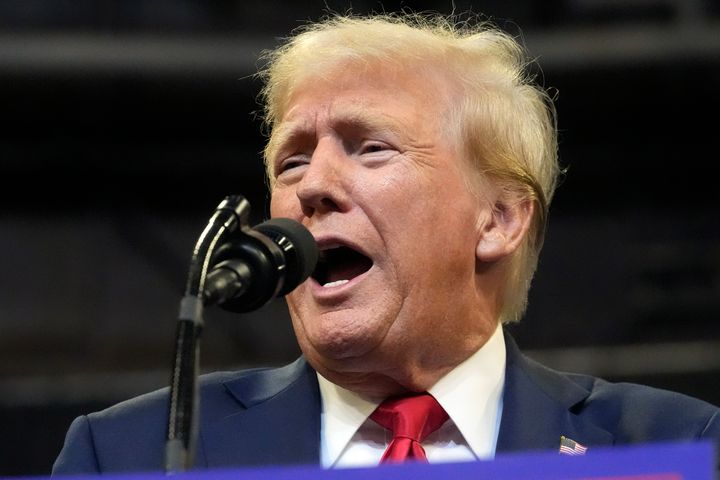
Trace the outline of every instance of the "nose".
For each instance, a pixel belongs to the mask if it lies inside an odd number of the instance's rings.
[[[321,139],[316,146],[307,168],[298,184],[296,192],[304,215],[309,218],[315,215],[324,214],[332,212],[341,212],[349,210],[350,198],[346,188],[348,180],[347,156],[341,145],[337,145],[332,139]]]

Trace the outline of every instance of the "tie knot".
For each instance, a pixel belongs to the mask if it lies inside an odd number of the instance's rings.
[[[393,438],[403,437],[408,438],[421,443],[426,437],[439,428],[448,419],[448,415],[434,397],[427,393],[404,397],[393,397],[386,400],[371,414],[370,418],[393,433]]]

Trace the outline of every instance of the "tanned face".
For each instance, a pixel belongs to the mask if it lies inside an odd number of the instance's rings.
[[[349,69],[315,82],[306,81],[298,87],[273,132],[274,147],[269,160],[276,179],[271,202],[271,216],[293,218],[309,228],[321,251],[321,263],[315,274],[287,297],[295,331],[304,355],[323,376],[347,388],[374,396],[426,388],[482,345],[495,328],[496,318],[476,280],[476,249],[485,221],[492,216],[491,208],[470,192],[458,157],[460,149],[446,127],[450,92],[417,75],[368,71],[360,75]]]

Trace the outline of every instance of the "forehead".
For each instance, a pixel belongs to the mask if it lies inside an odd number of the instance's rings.
[[[277,133],[296,128],[307,128],[319,120],[330,119],[337,123],[370,128],[379,125],[410,128],[414,122],[444,116],[449,107],[448,82],[441,82],[437,75],[424,75],[418,72],[380,66],[359,68],[346,65],[324,74],[306,77],[294,86],[276,127]]]

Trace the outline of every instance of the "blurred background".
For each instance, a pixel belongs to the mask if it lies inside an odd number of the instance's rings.
[[[362,12],[399,10],[481,13],[523,41],[540,63],[539,81],[558,92],[561,161],[568,169],[551,209],[549,232],[524,321],[511,329],[522,349],[555,368],[678,390],[720,405],[720,227],[718,223],[717,130],[720,101],[720,5],[714,0],[540,0],[436,1],[143,0],[0,0],[0,155],[2,177],[0,231],[0,476],[47,475],[73,417],[168,384],[178,304],[194,242],[218,203],[227,194],[244,194],[253,206],[253,223],[266,219],[268,198],[260,164],[263,138],[256,110],[258,55],[305,21],[318,18],[328,10]],[[208,309],[201,358],[203,371],[283,364],[298,355],[284,303],[277,301],[245,317]]]

